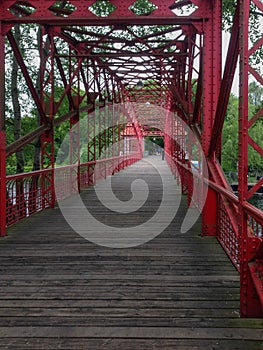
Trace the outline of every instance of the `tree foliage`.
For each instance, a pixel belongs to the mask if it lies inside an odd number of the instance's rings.
[[[249,28],[249,36],[250,46],[256,44],[262,37],[262,13],[259,13],[258,8],[251,0],[250,5]],[[223,14],[222,21],[224,31],[231,32],[233,23],[233,19],[236,7],[237,4],[233,5],[233,0],[222,0],[222,10]],[[249,58],[250,63],[253,67],[259,74],[263,74],[263,68],[262,64],[263,56],[263,49],[262,44]]]
[[[223,130],[222,167],[227,174],[232,173],[237,173],[238,151],[238,97],[231,94],[228,105],[224,126]],[[262,98],[259,104],[259,91],[261,91],[261,97],[262,95],[262,88],[254,82],[249,85],[249,119],[253,117],[258,110],[262,107]],[[263,160],[260,154],[249,145],[248,153],[249,165],[249,172],[252,177],[255,177],[262,174],[263,170]],[[249,130],[249,136],[263,149],[263,121],[261,117]]]

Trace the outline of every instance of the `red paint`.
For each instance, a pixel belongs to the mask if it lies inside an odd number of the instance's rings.
[[[0,131],[0,204],[1,202],[0,209],[0,236],[5,236],[6,232],[6,155],[5,151],[6,143],[6,138],[5,133],[4,131]]]

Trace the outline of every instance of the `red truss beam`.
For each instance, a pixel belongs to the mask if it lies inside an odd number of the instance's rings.
[[[160,26],[164,25],[164,19],[165,21],[165,25],[191,25],[196,23],[201,25],[208,20],[208,18],[198,17],[169,17],[171,18],[163,17],[155,17],[151,18],[142,16],[134,18],[133,17],[127,18],[115,17],[117,18],[87,18],[83,17],[71,19],[70,21],[72,25],[77,26],[107,26],[111,25],[126,26],[127,22],[131,25],[137,26],[144,25],[155,25]],[[24,24],[33,23],[44,25],[47,23],[51,26],[58,26],[62,27],[68,26],[69,20],[68,18],[58,17],[31,17],[17,18],[2,18],[2,22],[5,28],[9,30],[12,25],[26,23]]]
[[[256,115],[249,120],[248,117],[248,96],[249,72],[251,72],[257,80],[260,85],[263,85],[263,80],[260,74],[255,71],[251,64],[250,58],[253,53],[262,46],[263,42],[261,37],[249,50],[250,40],[250,6],[253,2],[257,7],[259,15],[263,15],[263,6],[261,2],[255,0],[251,1],[239,0],[240,12],[240,21],[239,25],[240,29],[239,43],[240,49],[240,87],[239,110],[239,141],[238,166],[239,188],[239,225],[241,264],[240,271],[240,304],[241,316],[246,317],[263,317],[263,284],[262,269],[263,263],[262,212],[261,218],[257,219],[254,215],[252,217],[243,207],[249,205],[247,202],[250,197],[262,183],[262,179],[248,191],[248,181],[247,177],[249,157],[248,152],[248,146],[251,145],[258,154],[263,155],[263,149],[249,136],[249,128],[253,126],[255,122],[259,120],[260,115]],[[261,227],[261,234],[258,228]]]
[[[6,200],[6,153],[5,149],[6,145],[5,120],[5,88],[4,90],[5,82],[5,37],[0,34],[0,204],[1,202],[0,209],[0,236],[4,236],[6,232],[6,204],[5,206]]]
[[[101,60],[101,65],[103,66],[107,65],[109,70],[111,67],[111,73],[119,76],[122,81],[126,74],[126,80],[136,79],[141,74],[148,74],[153,73],[152,68],[152,64],[148,69],[144,69],[144,71],[134,69],[130,69],[133,73],[131,75],[124,71],[121,71],[120,65],[115,70],[116,64],[116,60],[112,61],[109,61],[109,58],[116,58],[119,60],[122,55],[127,55],[127,59],[123,61],[125,67],[129,62],[131,66],[139,65],[139,63],[131,60],[137,55],[141,57],[145,52],[139,51],[141,52],[134,52],[130,51],[126,53],[123,53],[123,49],[118,52],[114,53],[109,52],[95,53],[92,52],[92,47],[88,46],[85,49],[84,53],[83,42],[82,41],[79,51],[83,53],[77,53],[76,57],[93,57],[98,56],[107,58],[107,62]],[[145,39],[145,37],[139,38],[140,42],[148,47],[147,55],[157,56],[160,55],[160,58],[166,55],[172,56],[174,60],[177,55],[179,59],[183,55],[187,55],[187,53],[182,53],[178,52],[174,53],[167,53],[163,51],[164,46],[160,53],[160,48],[158,51],[150,46]],[[186,115],[187,113],[187,106],[183,99],[177,91],[172,82],[169,83],[175,95],[180,101],[180,105],[183,106],[184,110],[183,114]],[[109,37],[110,33],[99,37],[99,41],[104,43],[111,38]],[[172,41],[172,46],[175,43],[182,45],[182,41],[178,41],[177,39]],[[74,38],[70,39],[70,35],[67,35],[66,40],[74,41]],[[134,34],[135,40],[139,40],[134,33],[130,31],[133,36]],[[165,74],[168,76],[169,73],[165,73],[165,68],[163,68]],[[93,44],[93,48],[99,47]],[[169,46],[165,45],[166,49]],[[62,32],[60,36],[63,37]],[[168,77],[166,79],[172,80]],[[102,49],[105,49],[104,45]],[[156,64],[159,62],[156,60]],[[165,32],[164,30],[160,33]],[[114,66],[114,71],[112,70]],[[145,63],[147,64],[145,60],[144,58]],[[190,80],[190,74],[189,77]]]
[[[53,53],[55,49],[53,37],[49,36],[46,40],[42,29],[40,37],[40,93],[41,103],[48,117],[49,122],[52,126],[40,136],[41,146],[41,169],[50,169],[50,172],[45,172],[41,180],[42,184],[42,188],[44,188],[42,200],[42,207],[49,207],[53,208],[55,204],[55,184],[54,171],[55,159],[54,136],[54,129],[53,125],[55,113],[55,75],[54,68],[55,66]],[[45,125],[46,123],[44,118],[40,114],[40,124]],[[46,54],[45,49],[49,52]]]
[[[55,48],[55,52],[54,50],[55,58],[60,75],[64,86],[65,92],[67,89],[68,84],[67,80],[60,58],[58,55],[58,52],[55,45],[54,44]],[[68,102],[69,100],[69,105],[70,109],[73,109],[74,107],[74,102],[71,93],[72,92],[68,90],[67,92]]]
[[[219,95],[219,90],[221,82],[221,20],[221,0],[217,0],[213,2],[213,7],[210,1],[210,7],[208,4],[207,13],[210,13],[210,21],[206,23],[204,38],[203,61],[204,68],[203,73],[203,104],[202,141],[203,149],[206,156],[208,156],[212,135],[212,129],[214,122],[216,107]]]
[[[85,54],[82,56],[78,53],[84,50],[90,51],[88,49],[84,49],[82,45],[78,45],[72,37],[68,36],[64,36],[62,32],[61,36],[60,34],[54,34],[59,36],[60,37],[72,47],[76,51],[76,55],[75,52],[72,57],[75,57],[80,59],[81,61],[85,58],[89,58],[89,55]],[[99,55],[95,58],[96,62],[98,62],[100,67],[106,69],[114,77],[116,81],[120,82],[121,80],[110,67],[107,63],[101,60]],[[95,69],[94,72],[94,78],[97,79],[96,77],[98,77],[100,72],[100,71],[95,72]],[[56,54],[57,57],[61,57],[57,52]],[[95,55],[91,55],[91,56],[93,59]],[[81,69],[81,65],[80,64],[79,69]],[[93,60],[92,59],[94,65],[94,59]],[[98,84],[98,79],[97,82]]]
[[[15,39],[11,31],[7,32],[7,37],[10,43],[14,53],[17,61],[20,67],[27,84],[28,87],[32,96],[37,108],[40,115],[43,120],[46,124],[50,123],[44,111],[40,100],[33,83],[29,74],[26,66]]]
[[[199,125],[200,127],[201,123],[201,115],[202,101],[203,81],[203,73],[204,69],[203,64],[203,48],[200,53],[199,72],[199,76],[198,74],[196,93],[194,107],[192,121],[191,121],[194,126]]]
[[[209,150],[210,157],[213,153],[221,143],[221,137],[223,126],[225,116],[233,81],[238,59],[239,49],[239,44],[238,40],[239,36],[239,5],[237,5],[235,14],[234,19],[228,51],[226,60],[224,73],[223,78],[221,83],[220,92],[217,105],[213,127],[211,140]]]
[[[202,83],[203,87],[202,102],[201,134],[202,146],[205,157],[208,157],[209,153],[209,148],[212,136],[212,129],[214,122],[216,107],[219,95],[219,91],[221,80],[221,16],[221,0],[216,0],[209,4],[206,12],[210,14],[210,19],[205,26],[202,61],[203,67],[203,74]],[[217,219],[219,211],[218,202],[218,196],[216,192],[209,187],[208,190],[205,204],[202,211],[202,231],[203,235],[211,235],[215,236],[217,233]],[[211,173],[209,176],[211,180]]]
[[[65,17],[74,21],[77,18],[87,18],[101,20],[92,11],[90,7],[94,2],[93,1],[79,0],[71,0],[70,2],[73,6],[69,9],[54,6],[54,0],[48,0],[43,1],[35,0],[30,0],[30,5],[26,8],[9,0],[2,0],[3,7],[2,12],[3,18],[10,19],[16,16],[21,16],[27,18],[25,19],[31,18],[32,21],[41,17],[48,18]],[[155,10],[147,13],[141,17],[162,18],[177,18],[176,14],[171,11],[178,7],[185,6],[185,1],[180,1],[177,6],[172,3],[161,0],[154,0]],[[114,0],[113,4],[115,8],[107,17],[107,20],[114,18],[137,18],[142,16],[135,15],[137,14],[129,8],[134,4],[134,0],[126,0],[125,2],[120,0]],[[196,0],[195,3],[202,9],[202,4],[200,0]],[[194,17],[198,17],[200,11],[198,9]]]

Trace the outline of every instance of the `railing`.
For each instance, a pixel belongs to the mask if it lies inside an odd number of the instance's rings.
[[[86,187],[96,184],[96,182],[123,169],[141,159],[141,153],[135,152],[130,154],[104,159],[89,162],[77,165],[64,166],[53,169],[49,169],[15,175],[7,176],[6,189],[7,202],[6,205],[6,225],[9,226],[35,213],[51,207],[55,201],[64,199]]]
[[[231,206],[231,202],[230,202],[222,196],[220,195],[218,199],[218,211],[217,234],[217,238],[234,265],[239,272],[240,268],[240,239],[238,229],[226,209],[226,206]]]
[[[29,216],[36,212],[40,211],[46,208],[50,207],[51,196],[52,194],[50,190],[48,190],[49,184],[45,180],[47,175],[51,175],[51,170],[44,170],[27,173],[7,176],[6,189],[7,187],[6,194],[7,198],[6,209],[6,221],[7,227],[19,221],[24,218]]]
[[[238,271],[240,267],[240,235],[239,235],[237,222],[239,201],[237,196],[232,192],[209,180],[204,178],[202,181],[215,191],[218,195],[217,238],[237,269]],[[192,197],[194,181],[201,182],[201,175],[186,164],[178,161],[173,157],[167,154],[166,155],[166,160],[172,171],[175,176],[180,176],[180,180],[182,187],[182,191],[183,193],[187,192],[188,196],[188,203],[194,204],[199,208],[199,201]],[[252,239],[255,238],[255,247],[263,241],[263,215],[261,211],[247,202],[241,205],[247,216],[248,234]]]
[[[194,203],[198,208],[199,202],[192,198],[194,183],[195,179],[200,180],[217,194],[217,222],[216,237],[236,268],[240,274],[240,305],[245,306],[249,303],[252,308],[251,315],[259,317],[263,316],[263,261],[262,257],[263,253],[263,212],[247,202],[241,203],[236,195],[228,189],[208,179],[204,178],[197,172],[191,169],[188,164],[184,164],[167,154],[166,155],[167,162],[175,176],[181,175],[180,181],[184,192],[187,184],[188,203]],[[243,218],[246,218],[247,225],[242,225],[240,213],[242,213]],[[248,296],[247,289],[252,293]]]

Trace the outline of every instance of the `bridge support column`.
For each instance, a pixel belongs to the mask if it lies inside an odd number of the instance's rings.
[[[203,119],[202,142],[203,150],[206,157],[209,157],[209,144],[211,143],[212,131],[220,88],[221,80],[221,21],[221,1],[215,0],[207,4],[209,16],[209,20],[206,24],[205,28],[204,39],[203,76],[204,76],[203,81]],[[215,236],[217,228],[217,216],[218,200],[216,192],[209,187],[206,200],[202,215],[202,221],[203,225],[202,232],[204,236]],[[217,135],[218,143],[221,137],[221,135]]]
[[[1,202],[0,209],[0,236],[5,236],[6,232],[6,154],[5,150],[6,146],[6,137],[5,132],[4,130],[0,130],[0,204]],[[1,114],[1,120],[2,118],[2,112]]]
[[[0,236],[4,236],[6,233],[6,143],[5,122],[5,39],[4,35],[0,34]],[[0,25],[1,28],[1,22]]]
[[[240,53],[240,75],[239,98],[239,139],[238,162],[238,180],[239,186],[238,190],[239,198],[239,220],[240,270],[240,311],[241,317],[262,317],[263,313],[262,294],[262,272],[254,270],[253,266],[261,266],[263,258],[262,255],[262,249],[257,248],[257,240],[260,242],[258,246],[262,245],[262,238],[259,238],[249,225],[249,216],[245,209],[245,205],[251,195],[248,190],[248,181],[247,177],[249,156],[248,152],[249,140],[249,127],[253,124],[249,118],[248,101],[249,71],[252,70],[249,61],[250,56],[254,49],[249,49],[249,31],[250,1],[240,0],[240,14],[239,21],[240,35],[239,39]],[[261,2],[256,5],[262,8]],[[262,83],[261,76],[258,81]]]
[[[216,236],[217,228],[217,223],[218,205],[218,201],[217,194],[213,189],[209,188],[208,189],[207,196],[202,215],[202,227],[203,227],[202,231],[202,235],[205,236]]]
[[[55,205],[55,196],[54,173],[54,118],[55,106],[54,83],[54,37],[48,33],[48,39],[44,39],[45,32],[43,29],[41,35],[40,66],[40,97],[45,114],[45,118],[41,117],[41,125],[45,124],[49,125],[49,129],[45,133],[41,135],[41,169],[49,169],[50,171],[45,173],[42,179],[41,185],[43,194],[42,201],[42,208],[51,207],[52,209]]]
[[[78,64],[77,83],[77,87],[71,91],[70,97],[72,101],[75,110],[77,111],[75,115],[70,118],[70,164],[78,164],[77,168],[72,168],[70,176],[71,178],[71,193],[80,192],[80,186],[81,188],[80,181],[80,133],[79,116],[80,118],[79,107],[81,102],[80,83],[80,76],[79,67],[81,66],[81,62],[79,59]],[[70,59],[70,76],[73,76],[73,69]]]

